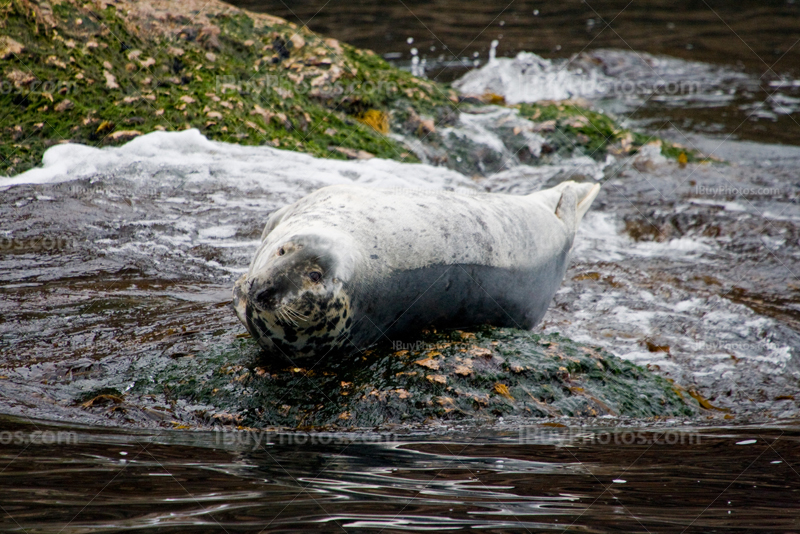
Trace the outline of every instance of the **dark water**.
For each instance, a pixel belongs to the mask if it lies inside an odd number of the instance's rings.
[[[360,435],[196,432],[137,433],[0,420],[0,481],[0,524],[6,532],[251,532],[323,531],[328,532],[434,531],[531,532],[797,532],[800,519],[800,433],[797,428],[768,428],[706,429],[689,426],[657,429],[527,427],[519,430],[457,431],[423,435],[364,434]]]
[[[795,106],[800,30],[796,3],[646,2],[590,4],[583,2],[493,3],[465,2],[332,2],[257,3],[270,13],[307,20],[312,28],[409,64],[412,45],[429,60],[427,76],[448,80],[463,72],[462,59],[486,61],[490,40],[499,39],[499,56],[525,50],[562,59],[586,49],[608,58],[610,48],[669,55],[724,70],[677,66],[667,72],[707,81],[725,80],[734,97],[602,102],[650,127],[729,161],[728,165],[680,165],[638,160],[601,172],[603,190],[582,224],[567,277],[539,331],[556,332],[604,348],[701,393],[721,410],[705,410],[697,421],[594,421],[494,421],[482,427],[432,424],[423,429],[398,428],[396,433],[315,435],[268,432],[212,432],[192,418],[197,408],[153,397],[137,415],[111,404],[81,407],[80,395],[110,384],[126,393],[119,372],[146,356],[168,359],[196,354],[231,341],[244,331],[228,307],[232,282],[246,269],[268,212],[319,187],[325,164],[293,163],[253,149],[144,150],[148,157],[121,154],[118,166],[90,156],[60,183],[29,183],[0,190],[0,410],[0,448],[0,530],[26,532],[289,532],[308,530],[359,532],[447,530],[589,532],[800,532],[800,449],[798,445],[800,313],[799,149],[723,139],[728,137],[800,144]],[[521,194],[566,178],[592,174],[585,162],[565,161],[562,170],[514,168],[474,184],[484,190]],[[627,54],[620,63],[601,67],[616,77],[647,75]],[[775,113],[771,93],[781,97],[789,112]]]
[[[683,0],[675,2],[661,0],[549,1],[498,2],[445,0],[433,2],[411,1],[381,2],[372,1],[312,0],[289,2],[281,0],[233,0],[231,4],[276,15],[362,48],[371,48],[399,66],[409,66],[413,47],[427,64],[426,75],[440,81],[451,81],[474,66],[486,64],[492,40],[498,40],[497,57],[512,57],[521,51],[533,52],[547,58],[563,58],[600,49],[616,49],[636,54],[644,52],[726,67],[749,76],[751,81],[734,89],[736,96],[723,102],[680,99],[672,104],[657,98],[638,100],[616,110],[653,130],[676,129],[698,133],[732,135],[733,139],[800,144],[799,108],[800,98],[800,4],[793,0],[728,2]],[[710,93],[731,91],[731,87],[718,78],[705,79]]]
[[[523,50],[550,57],[565,57],[588,49],[615,48],[669,55],[689,60],[729,64],[740,64],[762,71],[772,68],[775,72],[796,71],[800,65],[800,48],[796,47],[800,32],[800,4],[788,0],[726,2],[718,0],[665,0],[535,1],[496,2],[440,0],[432,2],[413,0],[379,2],[372,0],[303,0],[297,1],[267,0],[237,0],[229,3],[255,11],[261,11],[276,15],[362,48],[369,48],[381,54],[402,53],[408,58],[408,37],[414,38],[413,45],[431,58],[443,53],[448,61],[472,56],[476,51],[485,61],[491,40],[499,39],[498,56],[512,56]]]

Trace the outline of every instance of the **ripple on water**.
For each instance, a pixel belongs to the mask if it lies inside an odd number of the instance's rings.
[[[116,430],[24,423],[6,419],[0,420],[1,460],[7,463],[0,498],[15,527],[26,531],[99,532],[124,530],[186,532],[225,531],[230,532],[339,531],[346,529],[405,531],[484,529],[510,529],[609,531],[703,532],[757,523],[768,524],[770,529],[792,530],[799,517],[793,500],[800,482],[783,459],[797,456],[800,436],[793,429],[756,427],[733,430],[679,426],[653,428],[603,427],[547,428],[539,425],[489,433],[476,428],[405,437],[393,434],[206,432],[125,433]]]

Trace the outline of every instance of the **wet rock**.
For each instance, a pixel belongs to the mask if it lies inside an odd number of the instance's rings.
[[[430,118],[421,118],[414,110],[410,110],[408,118],[405,125],[405,129],[419,137],[423,138],[436,131],[435,122]]]
[[[299,33],[295,33],[290,39],[290,41],[292,45],[295,50],[298,50],[304,46],[305,46],[305,39]]]
[[[212,25],[206,25],[198,32],[198,39],[207,50],[221,50],[221,44],[220,46],[219,38],[221,31],[219,27]]]
[[[277,55],[273,60],[273,63],[279,63],[285,59],[289,58],[290,54],[289,50],[287,47],[287,43],[283,38],[278,37],[273,40],[272,45],[273,49],[276,51]]]
[[[23,88],[31,83],[37,79],[32,73],[16,69],[12,69],[5,73],[5,78],[13,83],[16,88]]]
[[[338,146],[331,146],[327,149],[333,152],[337,152],[344,155],[349,159],[358,159],[360,160],[371,159],[375,157],[375,155],[370,153],[363,150],[359,150]]]
[[[74,108],[74,104],[71,100],[67,99],[64,99],[55,106],[55,111],[59,112],[63,112]]]
[[[261,353],[254,342],[245,339],[192,358],[173,359],[150,357],[124,373],[137,384],[126,400],[134,406],[169,389],[171,397],[193,404],[210,405],[245,426],[322,427],[330,426],[356,428],[445,419],[489,419],[509,415],[529,417],[616,415],[638,417],[694,415],[698,405],[691,395],[684,395],[669,382],[645,370],[597,348],[586,346],[557,335],[539,336],[522,330],[486,328],[473,332],[458,331],[424,334],[421,340],[396,345],[409,348],[377,347],[360,354],[327,358],[308,368],[297,368]],[[138,374],[147,368],[151,381]]]
[[[266,138],[282,148],[342,159],[362,151],[384,158],[444,165],[470,176],[483,176],[521,164],[538,165],[559,157],[571,157],[576,148],[600,160],[616,127],[609,119],[598,132],[596,116],[583,120],[584,111],[569,109],[570,120],[553,126],[547,110],[539,110],[539,118],[508,117],[517,111],[505,107],[502,97],[478,98],[464,122],[456,91],[393,68],[372,53],[320,36],[278,18],[241,10],[216,0],[178,5],[151,0],[118,0],[89,18],[79,5],[63,1],[54,13],[31,1],[13,3],[7,18],[15,33],[2,40],[8,50],[18,50],[23,42],[26,54],[40,54],[47,69],[35,72],[40,79],[70,80],[56,90],[82,107],[95,109],[98,115],[122,124],[130,114],[146,119],[136,127],[143,132],[187,126],[199,128],[211,139],[261,145]],[[8,94],[3,104],[11,110],[10,124],[70,122],[65,127],[74,141],[97,146],[106,143],[76,117],[66,116],[38,98]],[[15,172],[38,165],[45,147],[59,140],[50,128],[43,128],[30,138],[23,165],[14,164]],[[71,29],[78,18],[87,22],[96,18],[103,28],[118,28],[114,35],[104,31],[75,34]],[[23,69],[4,74],[19,89],[27,89],[36,79]],[[237,109],[220,110],[207,105],[209,96],[225,95]],[[182,94],[209,107],[201,112],[174,103]],[[468,117],[505,110],[493,124]],[[269,111],[262,121],[249,116],[255,105]],[[97,52],[118,49],[122,62]],[[55,25],[58,33],[51,38],[41,27],[44,20],[46,26]],[[0,159],[0,174],[5,174],[11,159]],[[579,101],[547,105],[551,108],[580,105]],[[347,152],[326,150],[328,146],[343,144]],[[158,89],[180,87],[181,95]],[[74,58],[79,51],[83,58],[78,65]],[[134,94],[143,95],[137,100],[125,100]],[[371,130],[360,127],[359,121],[372,126]]]
[[[114,132],[107,137],[113,141],[128,141],[143,134],[139,131],[135,130],[120,130]]]
[[[106,82],[106,87],[110,89],[118,89],[119,85],[116,80],[115,76],[107,70],[103,72]]]

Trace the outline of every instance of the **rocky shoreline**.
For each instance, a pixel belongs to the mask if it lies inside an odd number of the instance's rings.
[[[119,145],[139,135],[158,130],[198,129],[210,139],[249,145],[266,145],[337,159],[385,158],[411,162],[422,160],[472,174],[486,175],[507,163],[502,160],[488,166],[452,155],[449,128],[458,125],[461,113],[481,113],[505,102],[497,94],[462,95],[449,86],[416,77],[390,66],[374,53],[326,38],[278,18],[238,9],[219,1],[174,3],[163,0],[97,0],[90,2],[16,0],[6,5],[0,24],[0,102],[6,113],[0,150],[0,175],[13,175],[38,165],[46,148],[59,143],[75,142],[97,147]],[[612,117],[588,110],[584,101],[516,105],[508,108],[530,123],[509,130],[517,153],[510,159],[547,163],[557,156],[579,152],[601,161],[608,154],[631,154],[644,144],[661,141],[626,130]],[[700,157],[693,151],[665,142],[661,151],[668,157],[691,161]],[[530,150],[526,146],[532,133],[542,140]]]
[[[347,358],[320,370],[265,363],[251,340],[235,340],[237,325],[222,301],[172,312],[172,292],[110,293],[103,287],[127,287],[128,277],[144,287],[170,287],[176,280],[199,293],[226,288],[226,278],[247,261],[240,250],[260,234],[265,214],[307,190],[342,179],[415,187],[463,188],[521,194],[568,179],[606,181],[590,233],[593,239],[621,239],[615,258],[671,239],[674,233],[689,242],[696,234],[679,221],[653,226],[662,197],[650,190],[649,174],[683,172],[672,193],[692,197],[684,189],[707,174],[721,181],[724,165],[696,165],[709,161],[696,151],[624,128],[614,117],[592,110],[581,100],[508,105],[495,93],[468,95],[393,68],[375,55],[314,34],[274,17],[252,14],[218,2],[177,4],[163,1],[37,2],[18,0],[7,6],[0,51],[8,125],[3,137],[1,173],[14,174],[38,165],[46,148],[65,142],[116,149],[97,151],[71,144],[74,159],[56,147],[35,180],[8,190],[8,212],[14,243],[37,243],[40,234],[67,236],[74,249],[62,255],[50,254],[45,262],[62,288],[63,296],[42,298],[76,322],[56,329],[57,319],[42,316],[42,330],[56,331],[45,352],[35,332],[9,331],[9,340],[20,355],[4,364],[0,377],[3,412],[102,424],[198,428],[219,426],[359,428],[427,421],[514,417],[541,419],[607,416],[645,418],[726,417],[739,400],[720,395],[718,384],[678,370],[694,368],[694,354],[671,361],[683,330],[667,320],[656,336],[647,324],[624,322],[632,330],[621,342],[566,292],[580,284],[583,295],[610,297],[606,285],[619,290],[617,268],[581,251],[538,335],[500,329],[439,333],[414,348],[377,348],[361,362]],[[60,273],[81,273],[95,281],[85,289],[92,309],[112,309],[124,301],[150,311],[147,340],[136,336],[127,315],[107,340],[105,311],[87,315],[70,300],[75,283]],[[20,284],[13,294],[24,302],[38,302],[37,279],[9,273],[4,280]],[[757,411],[788,400],[783,379],[763,394]],[[644,338],[639,366],[610,353]],[[88,202],[77,226],[53,217]],[[45,260],[24,247],[8,261]],[[617,235],[612,218],[621,213],[630,244]],[[263,199],[243,201],[237,188],[254,188]],[[436,165],[404,165],[385,161],[329,162],[377,158]],[[88,331],[94,332],[79,353],[69,348]],[[200,317],[202,325],[184,335],[174,333]],[[646,283],[660,284],[664,277],[656,268]],[[147,133],[189,129],[178,134]],[[585,331],[600,332],[587,342]],[[213,239],[232,239],[222,247]]]

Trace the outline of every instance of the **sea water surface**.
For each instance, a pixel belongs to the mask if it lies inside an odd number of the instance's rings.
[[[0,520],[3,530],[25,532],[248,532],[440,530],[627,532],[793,532],[800,525],[798,423],[798,294],[798,184],[791,179],[800,160],[800,149],[729,142],[721,150],[733,163],[683,167],[652,154],[599,174],[604,189],[580,230],[563,286],[538,331],[557,332],[608,350],[701,393],[713,406],[691,421],[537,419],[425,425],[367,434],[286,433],[274,428],[248,432],[202,422],[188,404],[153,401],[135,417],[113,407],[89,411],[78,402],[82,389],[96,390],[144,354],[180,357],[230,342],[245,331],[229,308],[231,284],[248,266],[267,212],[328,183],[344,183],[524,193],[571,176],[591,180],[597,164],[578,159],[553,168],[509,168],[477,182],[448,169],[383,161],[333,162],[264,147],[245,147],[209,142],[196,131],[148,134],[118,149],[100,150],[63,145],[47,153],[44,168],[2,181],[3,254],[0,258],[0,413]]]
[[[92,532],[384,532],[468,531],[491,532],[797,532],[798,521],[800,435],[797,428],[747,427],[706,429],[695,426],[668,429],[562,428],[454,428],[425,435],[216,432],[140,432],[1,420],[0,522],[6,532],[61,532],[66,534]]]
[[[122,147],[103,150],[64,144],[47,151],[42,168],[0,180],[0,474],[0,530],[27,532],[246,532],[443,530],[609,532],[796,532],[800,523],[800,451],[798,447],[800,313],[799,148],[778,142],[799,144],[793,84],[779,86],[786,105],[756,95],[775,80],[795,80],[791,64],[765,83],[752,65],[675,53],[642,45],[634,52],[599,47],[565,70],[565,55],[500,57],[459,81],[463,91],[491,89],[511,100],[535,99],[535,91],[561,89],[722,160],[722,164],[681,166],[648,149],[631,158],[600,161],[578,156],[547,166],[509,165],[476,178],[443,168],[375,160],[361,162],[329,161],[266,147],[243,147],[208,141],[196,131],[148,134]],[[232,282],[247,269],[268,213],[324,185],[337,183],[524,194],[569,179],[602,181],[602,192],[582,224],[564,283],[538,331],[559,333],[608,350],[701,393],[711,406],[695,420],[506,420],[437,424],[360,433],[314,434],[268,429],[247,432],[193,421],[191,406],[154,402],[136,419],[115,410],[85,410],[76,402],[77,388],[100,388],[117,369],[148,353],[174,358],[230,342],[245,331],[228,306]],[[656,87],[661,80],[695,80],[713,89],[680,96],[596,91],[635,78]],[[508,120],[506,110],[465,116],[457,127],[468,141],[495,146],[491,122]],[[761,102],[763,115],[747,107],[757,128],[747,135],[723,114]],[[640,113],[671,120],[666,130]],[[793,32],[777,24],[775,40]],[[672,121],[672,114],[684,114],[695,122]],[[526,84],[514,84],[524,66]]]

